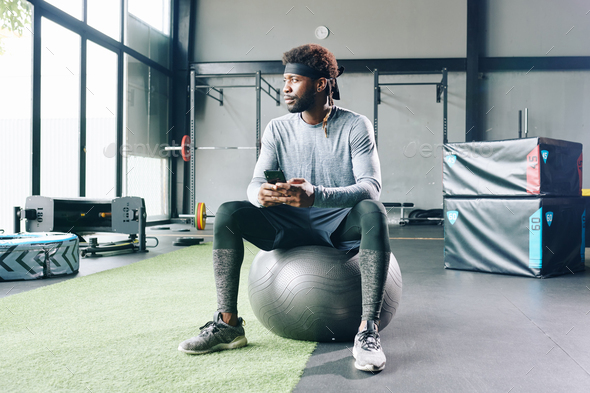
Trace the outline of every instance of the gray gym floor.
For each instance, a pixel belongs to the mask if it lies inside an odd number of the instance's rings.
[[[295,392],[460,392],[590,392],[590,275],[589,271],[544,280],[530,278],[443,269],[443,228],[439,226],[391,226],[390,228],[391,246],[401,268],[404,286],[401,305],[395,318],[381,333],[381,341],[387,357],[387,365],[384,371],[373,374],[355,370],[350,344],[320,344],[309,360]],[[187,225],[171,224],[169,230],[148,229],[147,236],[157,236],[161,244],[148,252],[81,260],[79,276],[124,265],[178,249],[171,244],[178,236],[198,236],[212,241],[211,225],[206,231],[176,232]],[[0,283],[0,298],[71,278]],[[587,248],[587,266],[590,261]]]

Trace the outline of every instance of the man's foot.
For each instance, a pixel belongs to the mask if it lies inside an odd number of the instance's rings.
[[[178,350],[190,354],[202,354],[229,349],[235,349],[248,345],[243,326],[245,323],[242,318],[238,318],[237,326],[231,326],[222,321],[222,317],[220,312],[215,312],[213,321],[209,321],[206,325],[200,327],[201,331],[199,335],[180,343]]]
[[[356,360],[355,363],[356,368],[363,371],[381,371],[385,367],[386,359],[380,344],[380,340],[379,335],[376,330],[374,321],[367,321],[367,326],[365,330],[359,332],[355,337],[353,351],[353,355]]]

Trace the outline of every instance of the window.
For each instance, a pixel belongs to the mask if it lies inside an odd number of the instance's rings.
[[[67,13],[76,18],[82,21],[83,11],[83,0],[45,0],[45,1]]]
[[[126,18],[126,27],[125,44],[151,59],[166,67],[169,67],[170,47],[170,0],[128,0],[128,12]]]
[[[80,37],[69,30],[43,17],[41,29],[41,43],[42,47],[41,58],[41,195],[55,197],[79,197],[79,152],[80,140],[79,136],[80,114]]]
[[[124,195],[131,196],[142,196],[145,200],[147,213],[150,219],[167,219],[170,213],[168,205],[170,172],[168,155],[165,149],[167,145],[168,123],[168,91],[169,77],[127,55],[126,56],[127,72],[127,98],[125,129],[125,139],[122,151],[124,158]]]
[[[8,27],[0,30],[0,98],[0,145],[2,149],[0,156],[0,168],[4,169],[2,173],[2,192],[0,192],[0,229],[12,234],[13,224],[13,206],[24,206],[26,199],[31,193],[31,162],[30,158],[31,146],[31,88],[32,62],[31,47],[32,43],[31,12],[26,3],[22,3],[25,8],[20,9],[21,19],[24,23],[22,28],[13,30]],[[0,25],[6,22],[10,25],[10,21],[1,18]]]
[[[88,25],[98,30],[112,38],[118,41],[120,40],[120,27],[121,23],[120,19],[121,7],[121,0],[87,0],[87,8],[88,6],[87,15]]]
[[[86,197],[90,197],[102,199],[115,197],[116,171],[116,156],[117,148],[116,141],[117,109],[117,54],[89,41],[87,50],[86,125]]]

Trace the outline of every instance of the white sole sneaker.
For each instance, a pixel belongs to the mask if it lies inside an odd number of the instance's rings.
[[[373,372],[381,371],[385,368],[385,363],[379,367],[375,365],[370,364],[364,365],[360,365],[356,359],[357,359],[357,351],[356,347],[353,347],[352,353],[354,358],[355,358],[355,368],[362,371],[366,371]]]
[[[227,343],[218,344],[208,349],[199,351],[191,350],[187,350],[182,348],[182,344],[178,346],[178,350],[185,353],[190,354],[196,355],[203,354],[225,350],[234,349],[240,348],[246,346],[248,342],[245,336],[237,336],[232,342],[225,344]]]

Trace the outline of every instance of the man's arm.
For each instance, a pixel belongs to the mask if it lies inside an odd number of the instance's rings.
[[[332,187],[314,186],[314,207],[351,207],[360,201],[366,199],[378,200],[381,192],[381,175],[379,158],[375,144],[373,127],[370,121],[363,115],[352,128],[350,138],[351,153],[354,176],[356,180],[356,184],[344,187]]]
[[[259,198],[261,192],[267,193],[271,193],[271,191],[264,175],[264,171],[270,169],[278,169],[279,165],[272,133],[271,123],[269,123],[266,128],[261,141],[261,149],[260,154],[255,166],[253,177],[248,187],[247,192],[248,200],[257,207],[262,207]]]

